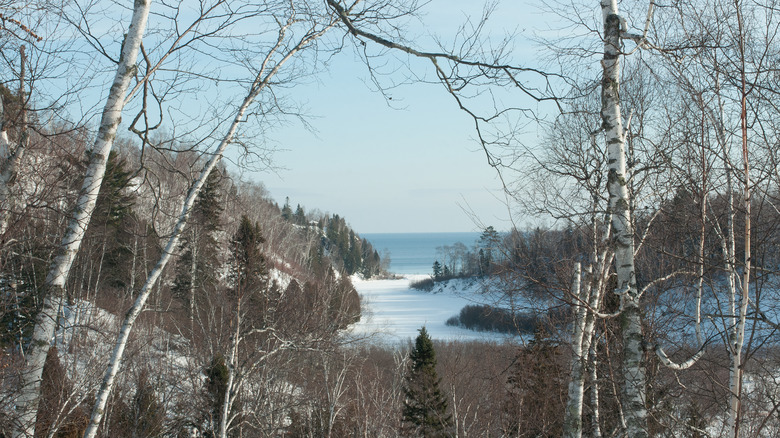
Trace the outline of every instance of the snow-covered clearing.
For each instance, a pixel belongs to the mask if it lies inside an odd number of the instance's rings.
[[[418,291],[409,287],[411,281],[427,276],[409,276],[401,279],[383,280],[362,280],[353,278],[353,284],[361,296],[363,312],[361,320],[350,328],[352,333],[359,336],[375,335],[380,342],[404,342],[408,339],[413,339],[418,335],[418,331],[424,324],[431,338],[441,340],[457,340],[461,341],[480,340],[501,341],[507,338],[507,335],[488,332],[478,332],[445,325],[447,319],[458,314],[465,305],[474,304],[479,284],[474,284],[464,287],[466,283],[458,282],[458,287],[449,287],[431,292]]]

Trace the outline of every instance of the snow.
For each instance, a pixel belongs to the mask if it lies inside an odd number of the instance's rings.
[[[447,287],[437,288],[432,293],[410,289],[411,282],[428,276],[407,276],[400,279],[364,280],[353,277],[353,284],[361,296],[363,311],[361,320],[349,328],[354,336],[373,336],[384,342],[395,343],[404,342],[408,339],[414,339],[418,334],[418,330],[424,325],[432,339],[454,341],[467,341],[478,340],[499,342],[508,338],[508,335],[489,332],[478,332],[446,325],[446,320],[458,314],[462,307],[479,301],[477,294],[479,284],[470,284],[463,282],[451,283]]]

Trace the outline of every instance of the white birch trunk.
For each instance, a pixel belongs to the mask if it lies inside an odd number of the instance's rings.
[[[592,429],[592,438],[601,438],[600,418],[599,401],[598,368],[597,367],[598,363],[597,359],[596,344],[591,344],[591,353],[592,360],[590,364],[590,378],[591,384],[590,388],[591,394],[591,405],[592,413],[591,417]]]
[[[621,298],[621,322],[623,341],[623,409],[626,421],[626,434],[633,438],[647,437],[646,380],[644,361],[644,342],[634,264],[634,234],[631,215],[627,173],[625,140],[620,103],[620,90],[621,22],[616,1],[602,0],[601,4],[604,22],[604,46],[602,96],[602,119],[607,141],[609,209],[613,233],[617,282],[617,293]]]
[[[729,386],[728,429],[733,436],[738,437],[739,431],[739,418],[741,399],[741,385],[742,381],[741,366],[741,354],[744,341],[744,332],[748,300],[748,288],[743,289],[742,303],[738,302],[738,276],[736,262],[736,253],[734,191],[733,174],[735,170],[729,157],[729,147],[723,122],[723,102],[719,101],[719,116],[711,114],[712,119],[717,125],[717,137],[720,148],[725,171],[727,200],[726,231],[721,230],[716,224],[716,229],[721,241],[721,248],[724,255],[724,267],[728,284],[728,316],[724,319],[728,322],[724,330],[729,334],[727,348],[730,360],[729,369]],[[749,236],[746,236],[746,270],[745,274],[749,274]],[[747,153],[746,144],[742,143],[746,176],[749,176],[747,165]],[[747,141],[746,130],[743,118],[742,135],[743,142]],[[749,214],[746,218],[746,232],[749,232]],[[745,190],[749,192],[749,179],[746,179]],[[750,277],[745,276],[743,280],[746,284]],[[720,92],[720,84],[718,80],[716,87]],[[749,204],[745,204],[749,212]],[[750,199],[747,194],[745,198]]]
[[[272,68],[268,68],[272,57],[283,45],[286,30],[295,22],[293,16],[280,30],[277,42],[264,59],[261,67],[242,103],[239,107],[229,128],[222,140],[207,162],[185,198],[175,226],[158,262],[148,276],[133,305],[126,314],[106,370],[84,438],[94,438],[103,416],[108,397],[112,389],[130,333],[137,318],[143,309],[147,300],[163,270],[174,253],[185,227],[193,206],[201,189],[205,184],[208,177],[221,159],[227,147],[232,142],[240,123],[244,122],[245,113],[257,96],[269,83],[282,66],[297,53],[333,26],[327,24],[323,29],[306,34]]]
[[[195,289],[195,284],[197,272],[197,259],[198,255],[197,250],[197,237],[196,232],[193,228],[192,233],[192,239],[190,243],[191,247],[190,281],[189,289],[190,311],[189,317],[190,329],[190,334],[192,345],[194,345],[195,337],[194,333],[195,297],[196,292]]]
[[[20,415],[18,427],[12,433],[13,437],[33,437],[43,365],[56,329],[57,310],[64,293],[64,288],[73,262],[79,249],[95,206],[99,190],[105,173],[107,160],[114,141],[125,103],[125,96],[136,69],[136,59],[147,22],[151,0],[135,0],[132,20],[126,34],[116,74],[108,95],[97,137],[91,150],[90,160],[79,196],[56,256],[51,265],[45,283],[45,295],[42,308],[35,321],[34,329],[26,359],[25,369],[21,377],[21,388],[16,407]]]
[[[19,83],[20,116],[20,136],[17,146],[12,152],[10,142],[5,124],[4,105],[0,97],[0,239],[5,233],[9,223],[11,207],[10,196],[10,190],[17,172],[28,146],[29,138],[27,129],[26,100],[24,88],[26,59],[25,52],[25,46],[20,46],[20,57],[21,61]]]
[[[729,424],[735,438],[739,438],[741,410],[741,396],[743,375],[742,364],[742,353],[744,344],[747,314],[749,299],[751,260],[751,186],[747,131],[747,98],[748,94],[746,80],[745,47],[742,12],[740,2],[735,2],[739,30],[740,74],[741,112],[740,116],[743,166],[743,197],[745,217],[744,222],[744,263],[742,275],[741,293],[738,320],[735,328],[733,350],[730,371],[730,388],[731,396],[729,414]]]
[[[582,413],[584,393],[585,375],[584,371],[586,362],[584,356],[588,354],[588,350],[583,350],[583,340],[585,336],[586,316],[589,311],[586,306],[587,298],[581,283],[581,263],[575,263],[572,289],[571,293],[574,299],[575,309],[575,315],[572,339],[572,354],[568,397],[564,421],[564,431],[563,436],[567,438],[579,438],[582,434]]]
[[[578,284],[582,279],[575,279],[574,291],[579,290],[580,307],[575,320],[575,334],[572,341],[573,353],[567,405],[564,422],[564,437],[581,437],[583,430],[582,417],[586,372],[590,366],[595,366],[588,363],[589,356],[595,332],[596,312],[600,306],[604,284],[604,271],[601,266],[597,270],[599,276],[598,280],[594,281],[592,264],[586,271],[585,280],[585,285]],[[581,275],[580,263],[577,263],[576,272]],[[606,258],[598,258],[599,265],[604,262]]]
[[[236,318],[236,326],[233,339],[233,344],[231,350],[230,360],[228,364],[228,379],[225,390],[225,393],[221,410],[219,433],[219,438],[227,438],[228,426],[228,417],[234,393],[233,389],[235,377],[235,372],[238,362],[238,351],[240,339],[241,315],[241,299],[240,296],[237,303]]]

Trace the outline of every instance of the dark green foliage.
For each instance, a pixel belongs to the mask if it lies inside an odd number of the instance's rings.
[[[364,278],[370,278],[381,273],[381,257],[368,240],[363,239],[348,226],[345,220],[337,215],[327,218],[325,237],[322,242],[325,251],[334,259],[340,262],[348,276],[357,273],[362,274]]]
[[[103,285],[107,286],[119,292],[125,293],[130,282],[133,251],[134,233],[136,218],[133,209],[135,202],[135,196],[127,192],[132,180],[132,174],[125,159],[113,151],[109,155],[105,174],[85,239],[92,244],[95,249],[95,256],[102,264]]]
[[[360,301],[359,295],[348,278],[341,277],[330,290],[328,305],[328,320],[333,327],[337,329],[344,329],[349,325],[358,322],[361,316]]]
[[[283,219],[289,222],[292,221],[293,215],[293,213],[289,203],[289,197],[287,197],[284,206],[282,207],[281,214]]]
[[[195,204],[194,203],[190,220],[193,220],[203,227],[208,234],[217,231],[221,228],[221,216],[224,210],[223,203],[223,178],[224,180],[223,170],[215,169],[210,174],[198,195]]]
[[[205,421],[207,428],[204,432],[204,436],[212,438],[219,428],[222,407],[225,397],[229,375],[229,372],[225,357],[221,353],[213,357],[211,362],[204,372],[206,377],[205,388],[205,393],[208,409],[207,417]]]
[[[433,279],[435,280],[439,280],[442,276],[443,272],[442,271],[442,267],[438,260],[436,260],[433,264],[432,268],[433,272]]]
[[[492,273],[495,256],[494,254],[497,250],[501,241],[500,235],[498,233],[492,226],[488,226],[483,232],[480,238],[479,261],[481,275],[486,275]]]
[[[329,269],[329,264],[325,254],[325,243],[321,242],[312,246],[309,251],[309,265],[311,270],[317,277],[321,277],[325,275],[327,267]]]
[[[449,437],[453,435],[452,415],[448,413],[448,405],[446,397],[439,387],[441,380],[437,374],[436,367],[437,363],[435,349],[426,329],[422,327],[409,356],[410,361],[405,378],[404,393],[405,397],[402,415],[404,434],[408,436],[433,437]]]
[[[220,243],[217,237],[217,233],[221,228],[221,216],[224,209],[222,205],[222,182],[223,176],[220,171],[215,170],[208,177],[196,200],[185,231],[182,236],[179,247],[181,254],[174,269],[176,273],[172,290],[175,296],[186,303],[191,309],[196,305],[189,300],[198,301],[198,297],[205,291],[210,291],[215,289],[218,282],[216,274],[220,265],[219,255],[220,251]]]
[[[125,159],[118,156],[116,152],[111,151],[107,162],[106,169],[93,216],[94,223],[115,227],[119,227],[127,217],[131,215],[135,200],[135,196],[126,193],[132,179],[132,172],[127,169],[128,165]]]
[[[293,221],[296,225],[300,225],[303,226],[307,224],[306,216],[305,215],[304,210],[300,204],[298,204],[295,212],[293,217]]]
[[[231,281],[236,292],[241,293],[254,291],[264,286],[267,274],[266,261],[260,246],[265,240],[262,235],[259,224],[252,224],[247,215],[242,215],[239,227],[231,242],[231,256],[233,262],[231,268]]]
[[[260,246],[265,240],[262,235],[259,224],[252,224],[248,217],[244,215],[241,219],[239,227],[230,244],[231,253],[230,268],[228,275],[229,285],[228,296],[236,302],[241,299],[241,305],[250,310],[243,318],[242,324],[248,329],[265,325],[268,313],[273,306],[274,292],[269,289],[269,284],[267,263]]]
[[[489,305],[467,305],[462,308],[458,316],[454,316],[448,319],[446,324],[450,326],[457,326],[478,331],[491,331],[503,333],[524,333],[529,334],[534,332],[538,324],[538,318],[530,314],[522,314],[514,315],[511,311],[494,307]]]
[[[362,273],[365,278],[370,278],[381,273],[381,258],[379,254],[366,239],[363,239],[362,247],[363,249],[363,266]]]
[[[0,99],[2,99],[3,109],[3,118],[0,122],[5,124],[5,129],[11,132],[17,130],[21,121],[20,114],[24,104],[18,93],[12,91],[0,83]],[[29,112],[28,113],[28,117],[30,117]]]
[[[44,245],[39,245],[34,242],[28,242],[34,246],[27,248],[19,248],[23,251],[8,251],[0,256],[4,258],[0,275],[0,289],[3,293],[0,297],[0,346],[17,346],[28,338],[32,330],[35,316],[40,309],[41,304],[45,278],[48,266],[47,259],[49,253]]]

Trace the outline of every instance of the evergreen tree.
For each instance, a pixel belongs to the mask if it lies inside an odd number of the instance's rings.
[[[213,357],[209,366],[205,368],[204,373],[206,378],[205,385],[205,396],[207,404],[209,410],[206,414],[205,424],[206,428],[203,432],[203,436],[208,437],[214,437],[220,423],[221,415],[221,408],[224,402],[228,379],[229,371],[225,358],[222,354],[218,354]]]
[[[448,413],[448,406],[445,394],[439,388],[440,380],[437,375],[436,368],[437,363],[434,346],[424,326],[420,330],[413,349],[409,355],[410,362],[405,379],[403,415],[403,431],[407,436],[434,437],[451,437],[453,427],[451,414]]]
[[[432,268],[433,270],[433,276],[434,280],[438,280],[441,279],[442,275],[442,266],[438,260],[436,260],[433,264]]]
[[[361,242],[352,229],[347,233],[348,238],[346,245],[346,249],[343,256],[345,269],[350,276],[362,268],[362,253]]]
[[[194,319],[198,308],[197,304],[204,291],[212,290],[216,287],[218,280],[220,245],[217,232],[221,230],[221,218],[224,208],[222,204],[222,172],[215,171],[210,174],[199,194],[193,207],[186,231],[182,236],[179,248],[182,253],[178,260],[175,270],[176,274],[172,290],[177,297],[189,305],[190,329],[194,331]]]
[[[136,220],[133,210],[135,202],[135,195],[128,193],[128,188],[131,184],[132,174],[127,168],[127,161],[112,150],[109,155],[103,180],[97,199],[90,226],[85,237],[85,250],[91,245],[101,267],[102,280],[97,289],[105,289],[101,286],[107,286],[118,291],[125,291],[130,283],[130,270],[133,253],[133,234]]]
[[[293,215],[293,213],[291,207],[289,203],[289,197],[286,197],[284,206],[282,208],[281,213],[282,211],[282,216],[284,220],[289,222],[292,221]]]
[[[238,229],[231,242],[232,258],[232,264],[229,276],[232,284],[232,291],[236,296],[245,297],[250,297],[264,291],[267,284],[268,277],[267,264],[260,245],[265,241],[258,224],[253,224],[246,215],[242,215]]]
[[[480,244],[479,255],[480,269],[482,274],[490,274],[494,261],[494,251],[497,250],[500,240],[500,236],[493,226],[488,226],[483,232],[480,237]]]
[[[294,223],[298,225],[306,225],[307,222],[304,210],[300,204],[298,204],[296,210],[294,214]]]

